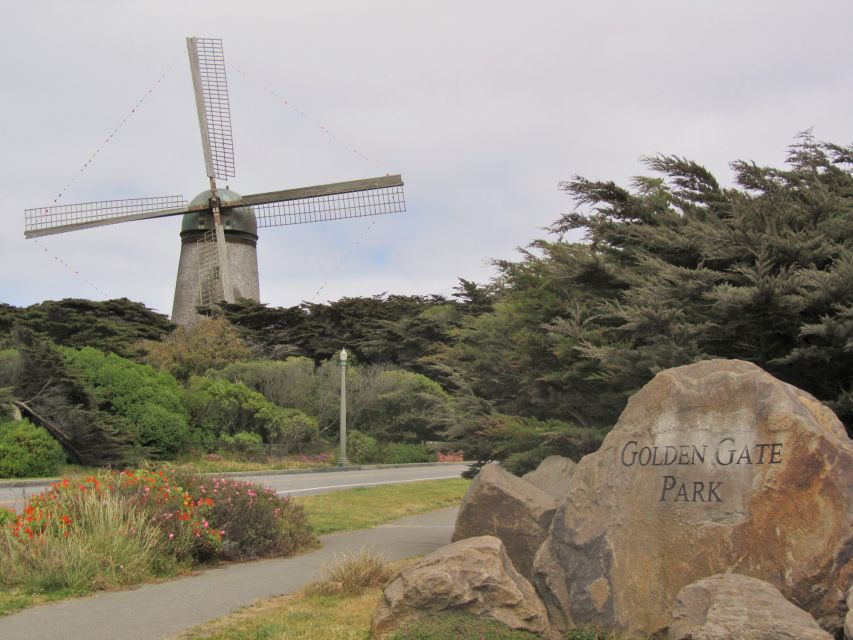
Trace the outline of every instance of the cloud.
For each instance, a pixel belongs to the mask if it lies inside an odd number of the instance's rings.
[[[248,193],[399,172],[406,182],[407,214],[261,231],[259,252],[262,300],[274,305],[379,293],[450,293],[459,277],[483,282],[492,275],[491,258],[510,258],[572,204],[556,185],[573,174],[624,182],[644,170],[638,158],[658,152],[685,155],[703,163],[724,182],[731,180],[727,163],[739,157],[779,165],[795,133],[812,126],[818,138],[846,144],[850,139],[849,107],[853,100],[849,69],[852,4],[833,2],[688,3],[676,0],[590,2],[547,0],[526,4],[498,1],[328,2],[302,3],[205,1],[137,2],[18,3],[6,15],[7,36],[0,44],[6,98],[0,105],[5,128],[0,163],[5,175],[2,205],[0,300],[18,305],[65,297],[129,297],[169,313],[179,252],[178,219],[123,224],[32,241],[22,238],[23,208],[47,204],[68,184],[62,202],[180,194],[189,199],[206,187],[184,43],[185,35],[223,37],[230,84],[237,174],[230,187]]]

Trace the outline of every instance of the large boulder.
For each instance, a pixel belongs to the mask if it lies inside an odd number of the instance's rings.
[[[668,626],[675,595],[686,585],[717,573],[736,572],[771,582],[788,599],[815,617],[823,628],[835,633],[842,627],[843,597],[853,572],[853,446],[838,418],[814,397],[776,379],[754,365],[740,361],[711,360],[663,371],[632,397],[614,429],[606,437],[599,451],[582,459],[574,472],[569,492],[555,514],[548,539],[536,555],[533,578],[554,626],[560,630],[592,623],[624,634],[656,633]]]
[[[487,535],[495,536],[503,542],[515,568],[527,578],[531,578],[533,558],[547,535],[556,507],[554,497],[533,485],[515,476],[495,464],[486,464],[474,479],[460,504],[452,540],[456,541],[471,537]]]
[[[544,459],[536,469],[523,475],[521,478],[553,496],[559,502],[566,495],[572,474],[576,465],[572,460],[556,455],[552,455]]]
[[[811,616],[784,598],[778,589],[764,581],[737,574],[720,574],[700,580],[680,590],[673,606],[673,617],[668,634],[669,640],[832,640],[832,636],[821,628]]]
[[[441,548],[404,570],[386,586],[383,598],[375,614],[372,627],[375,639],[384,638],[409,619],[422,613],[434,613],[449,610],[460,610],[479,616],[492,618],[514,629],[520,629],[542,634],[549,633],[547,614],[532,585],[514,569],[500,540],[489,535],[456,542]]]

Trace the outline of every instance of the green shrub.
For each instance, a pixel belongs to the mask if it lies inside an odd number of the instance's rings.
[[[231,383],[226,380],[203,377],[193,377],[190,381],[185,400],[197,440],[212,446],[218,438],[242,432],[260,435],[264,443],[301,443],[315,441],[318,436],[317,421],[299,410],[280,407],[266,400],[260,393],[253,391],[241,383]]]
[[[151,449],[154,458],[174,456],[186,450],[190,439],[190,434],[187,416],[182,412],[177,412],[153,402],[147,401],[134,405],[128,412],[127,417],[134,426],[140,446]]]
[[[379,444],[376,439],[357,430],[350,430],[347,434],[347,455],[351,462],[358,464],[378,464],[380,457],[380,449]]]
[[[54,438],[45,430],[25,420],[10,422],[0,422],[0,477],[31,477],[50,476],[56,474],[60,467],[66,460],[63,450]]]
[[[412,443],[432,439],[445,430],[454,420],[451,398],[436,383],[421,375],[385,365],[370,365],[347,367],[348,415],[351,425],[357,425],[359,430],[380,440]],[[340,368],[337,358],[329,359],[316,368],[311,360],[301,357],[291,357],[284,361],[265,361],[233,364],[211,375],[245,385],[280,406],[296,408],[317,417],[320,430],[332,436],[339,426]]]
[[[241,431],[233,435],[223,434],[219,440],[221,444],[227,445],[234,450],[242,452],[255,452],[261,450],[263,443],[262,437],[258,434]]]
[[[383,464],[403,464],[435,461],[435,454],[427,450],[425,446],[421,444],[391,443],[384,443],[381,447],[381,456]]]
[[[317,388],[320,380],[315,373],[316,368],[313,360],[303,357],[290,357],[283,361],[273,360],[262,360],[232,364],[219,371],[210,373],[210,377],[220,377],[232,382],[238,382],[261,394],[268,400],[282,407],[296,408],[310,415],[319,415]]]
[[[131,432],[130,443],[148,450],[152,457],[168,457],[186,451],[190,437],[187,412],[182,403],[183,392],[173,377],[167,374],[157,373],[151,366],[138,364],[112,353],[106,354],[89,347],[78,350],[67,348],[63,350],[68,363],[80,373],[88,384],[92,385],[94,397],[99,409],[109,412],[121,418],[120,425]]]
[[[426,449],[425,445],[419,444],[393,443],[381,443],[371,436],[356,430],[352,430],[347,433],[347,447],[348,459],[357,464],[402,464],[435,461],[435,455]]]
[[[454,640],[482,640],[486,637],[490,640],[539,640],[539,636],[529,632],[518,630],[514,630],[493,619],[481,618],[467,614],[452,612],[447,612],[439,614],[427,615],[416,617],[403,624],[401,628],[389,636],[389,640],[446,640],[450,637]]]
[[[368,397],[361,399],[361,405],[354,408],[353,422],[362,431],[383,441],[405,442],[412,443],[435,439],[451,425],[454,419],[450,397],[439,385],[423,375],[401,370],[385,370],[375,375],[371,385],[361,384]]]

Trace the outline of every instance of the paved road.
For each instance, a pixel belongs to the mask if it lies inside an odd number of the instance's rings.
[[[453,478],[459,477],[469,466],[461,464],[444,463],[436,466],[419,466],[388,468],[382,468],[290,475],[252,475],[252,481],[275,489],[281,495],[308,495],[358,487],[411,482],[423,480]]]
[[[440,479],[458,477],[468,466],[463,464],[444,463],[430,466],[411,466],[387,468],[369,468],[357,470],[340,470],[291,474],[287,473],[276,474],[263,472],[250,475],[241,475],[242,479],[248,480],[273,488],[281,495],[308,495],[365,486],[374,486],[432,479]],[[41,492],[47,487],[47,482],[31,486],[5,486],[0,482],[0,506],[20,509],[26,496]]]
[[[202,574],[159,584],[147,584],[133,590],[105,593],[31,608],[0,619],[0,638],[11,640],[160,640],[202,623],[228,614],[257,600],[294,592],[306,584],[323,565],[339,554],[372,546],[390,560],[426,554],[450,542],[456,511],[454,507],[406,518],[369,530],[333,534],[322,538],[323,549],[301,556],[236,564],[206,571]]]

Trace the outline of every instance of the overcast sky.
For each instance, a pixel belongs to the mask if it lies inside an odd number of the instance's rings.
[[[640,156],[662,153],[683,155],[706,165],[724,184],[732,181],[728,162],[739,158],[779,166],[796,133],[811,127],[818,139],[849,145],[853,139],[853,5],[850,1],[550,0],[311,1],[6,1],[0,52],[2,79],[0,162],[5,178],[0,201],[0,301],[22,306],[49,299],[126,297],[170,314],[179,252],[179,218],[128,223],[31,240],[23,239],[23,209],[50,204],[62,192],[61,203],[178,194],[190,199],[207,187],[184,40],[187,35],[223,38],[231,101],[236,168],[230,187],[244,194],[394,173],[404,175],[408,212],[404,214],[261,230],[258,250],[262,301],[278,307],[386,292],[410,294],[450,293],[460,277],[484,283],[494,274],[489,259],[509,258],[573,205],[557,184],[574,175],[623,182],[644,172]]]

